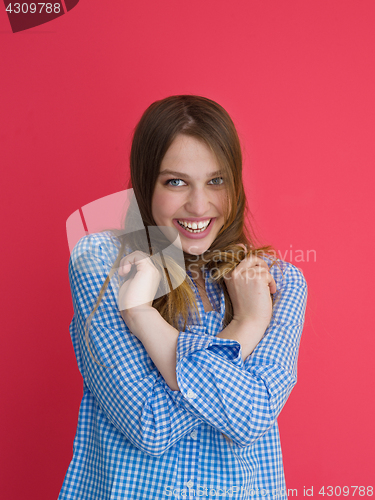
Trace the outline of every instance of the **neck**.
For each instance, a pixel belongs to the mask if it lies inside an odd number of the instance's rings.
[[[202,272],[200,268],[197,264],[191,263],[192,264],[187,264],[187,269],[192,273],[192,277],[194,281],[203,281],[204,283],[204,277]]]

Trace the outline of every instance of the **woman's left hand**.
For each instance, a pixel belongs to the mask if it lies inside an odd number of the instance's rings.
[[[158,270],[152,262],[150,256],[143,252],[139,251],[135,251],[123,258],[120,263],[118,272],[120,276],[125,276],[130,272],[132,265],[136,265],[136,273],[133,277],[128,279],[121,287],[119,291],[118,302],[119,309],[124,320],[128,326],[133,317],[146,309],[151,307],[160,283],[161,276]]]

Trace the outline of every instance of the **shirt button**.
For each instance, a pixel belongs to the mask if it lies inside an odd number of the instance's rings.
[[[187,487],[190,488],[194,485],[193,481],[191,480],[189,480],[186,484]]]
[[[197,440],[197,430],[193,430],[190,435],[191,438],[195,440],[196,438]]]
[[[194,392],[190,389],[187,392],[187,397],[190,399],[194,399],[196,396]]]

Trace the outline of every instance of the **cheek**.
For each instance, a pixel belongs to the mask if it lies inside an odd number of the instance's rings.
[[[176,201],[174,197],[168,196],[168,192],[157,190],[156,189],[152,201],[152,212],[155,222],[159,223],[167,219],[172,217],[177,209],[175,205],[176,205]]]

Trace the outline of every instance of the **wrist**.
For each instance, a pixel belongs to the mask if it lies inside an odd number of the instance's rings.
[[[237,327],[241,328],[241,331],[250,331],[254,334],[264,334],[269,324],[265,322],[265,320],[254,319],[248,316],[233,315],[232,321]]]
[[[226,328],[216,336],[224,338],[235,340],[241,344],[242,356],[243,362],[252,352],[263,337],[266,330],[266,328],[248,317],[243,317],[235,316]]]
[[[121,311],[121,314],[124,320],[128,327],[134,335],[136,335],[140,341],[142,336],[146,333],[150,326],[157,316],[161,317],[159,313],[156,309],[149,305],[142,305]]]

